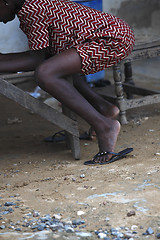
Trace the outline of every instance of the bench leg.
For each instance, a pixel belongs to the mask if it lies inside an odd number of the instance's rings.
[[[125,83],[133,85],[135,85],[132,77],[132,67],[131,60],[128,61],[124,63],[124,71],[125,79]],[[126,92],[127,99],[132,99],[133,97],[133,95],[131,94],[132,93]]]
[[[76,137],[68,133],[67,133],[66,137],[67,141],[69,141],[71,152],[72,150],[72,155],[75,160],[79,160],[81,156],[80,153],[80,146],[79,137]]]
[[[80,144],[79,135],[78,136],[73,135],[66,131],[66,143],[67,147],[71,149],[73,157],[77,160],[81,159],[80,158]],[[62,105],[62,110],[63,114],[67,116],[73,120],[74,120],[77,126],[77,129],[78,135],[79,133],[77,121],[77,117],[75,113],[74,113],[64,105]],[[73,83],[73,76],[69,76],[67,79],[67,81],[69,81],[72,85]]]
[[[113,75],[115,86],[115,90],[117,98],[117,103],[120,110],[120,120],[121,124],[127,124],[126,112],[125,105],[126,107],[125,101],[124,94],[123,90],[122,81],[121,71],[119,65],[114,65],[113,68]]]
[[[67,147],[71,149],[73,157],[77,160],[81,159],[80,158],[80,143],[79,136],[75,136],[71,134],[66,131],[65,130],[66,138],[66,143]],[[64,114],[76,122],[77,122],[77,118],[76,114],[74,114],[71,110],[66,107],[67,106],[62,105],[62,110],[63,114]],[[77,130],[79,133],[78,128],[78,124],[77,126]]]

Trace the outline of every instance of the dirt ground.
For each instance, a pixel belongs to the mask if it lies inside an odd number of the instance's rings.
[[[85,227],[83,231],[93,232],[93,237],[88,239],[96,239],[93,231],[100,229],[125,227],[137,231],[137,235],[139,239],[157,239],[156,235],[160,230],[160,206],[159,202],[160,196],[160,127],[159,123],[160,115],[160,105],[157,104],[133,110],[127,111],[127,116],[130,123],[122,126],[117,143],[116,152],[128,147],[133,147],[134,151],[125,158],[111,164],[100,166],[84,166],[84,161],[91,159],[98,149],[96,141],[81,140],[81,160],[76,161],[72,157],[70,150],[67,149],[64,142],[58,143],[48,143],[44,142],[44,138],[60,130],[60,129],[36,115],[4,97],[0,96],[0,107],[1,111],[0,118],[0,200],[1,207],[6,201],[19,201],[19,207],[15,208],[13,205],[14,212],[4,215],[0,219],[0,225],[6,225],[5,229],[0,230],[1,233],[6,232],[11,232],[14,230],[8,228],[10,222],[16,223],[23,220],[28,212],[38,211],[42,217],[46,214],[60,214],[62,220],[85,219]],[[88,129],[88,124],[79,118],[79,128],[81,133]],[[141,235],[150,227],[154,230],[154,234],[149,236]],[[22,232],[27,232],[31,231],[30,229],[22,228]],[[134,211],[133,216],[128,216],[129,211]],[[4,235],[0,235],[0,239],[6,239]],[[7,239],[16,239],[16,237],[10,237]],[[16,118],[16,122],[12,121]]]

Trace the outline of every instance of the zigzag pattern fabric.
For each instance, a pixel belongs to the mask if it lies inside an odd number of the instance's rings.
[[[28,40],[29,48],[35,50],[47,48],[52,55],[61,53],[61,52],[70,48],[76,48],[82,60],[82,71],[84,74],[88,74],[97,72],[111,66],[120,61],[124,58],[132,51],[134,43],[134,35],[127,23],[122,20],[111,15],[68,0],[26,0],[21,9],[17,15],[20,21],[20,27],[27,36]]]

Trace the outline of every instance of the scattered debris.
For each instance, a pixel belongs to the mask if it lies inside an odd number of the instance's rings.
[[[16,117],[12,119],[8,118],[7,121],[8,124],[18,124],[22,123],[22,119],[20,119]]]
[[[3,217],[3,215],[8,214],[13,214],[14,208],[18,207],[19,200],[17,198],[16,202],[12,201],[8,201],[0,205],[0,219],[2,224],[0,226],[0,236],[3,234],[9,234],[9,230],[18,234],[22,234],[28,231],[34,233],[43,232],[43,236],[48,236],[49,233],[55,234],[56,238],[55,239],[73,239],[68,237],[71,235],[75,239],[91,239],[96,239],[96,237],[100,239],[111,240],[111,239],[115,240],[134,239],[138,238],[141,239],[140,235],[138,233],[138,229],[143,229],[143,227],[139,227],[136,225],[132,225],[130,228],[121,226],[118,228],[114,228],[107,224],[104,229],[101,228],[93,232],[81,231],[87,226],[87,222],[82,219],[67,220],[67,221],[62,220],[62,214],[55,214],[54,213],[52,217],[51,214],[47,214],[41,217],[39,212],[35,210],[29,211],[29,208],[26,208],[28,211],[23,219],[16,222],[6,221],[6,218]],[[142,236],[154,235],[154,230],[149,226],[144,233],[141,233]],[[127,214],[128,217],[136,215],[135,211],[129,211]],[[78,216],[85,214],[81,209],[77,213]],[[160,233],[156,233],[156,239],[160,239]],[[105,221],[109,222],[110,218],[106,217]],[[11,197],[13,198],[19,196],[16,195]],[[47,237],[43,237],[43,239],[48,239]],[[68,238],[65,237],[67,233]],[[36,237],[32,239],[37,239]],[[54,235],[51,236],[54,237]]]

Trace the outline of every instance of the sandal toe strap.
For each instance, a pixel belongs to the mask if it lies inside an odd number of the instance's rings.
[[[118,155],[118,153],[107,151],[103,152],[100,152],[95,155],[96,156],[100,156],[98,157],[103,156],[111,154],[114,155]]]
[[[118,156],[116,155],[120,155],[118,153],[107,151],[102,152],[104,151],[100,152],[99,152],[93,157],[93,161],[94,160],[98,157],[106,156],[110,154],[113,155]]]

